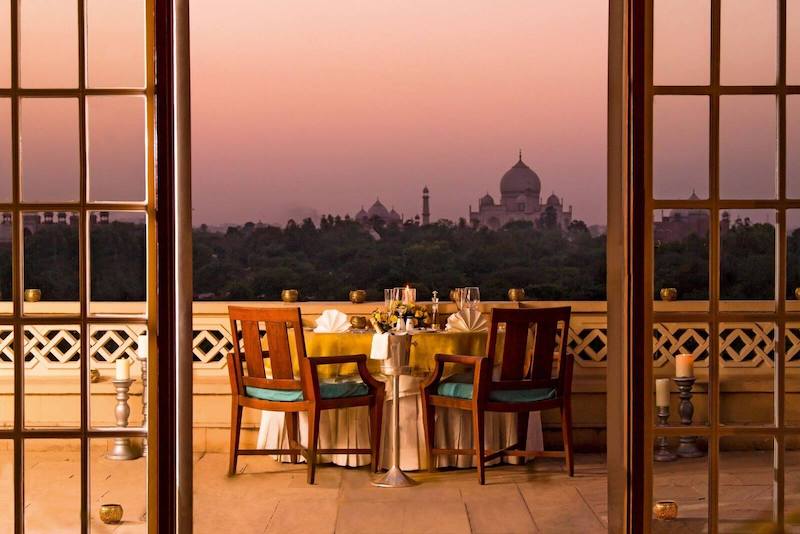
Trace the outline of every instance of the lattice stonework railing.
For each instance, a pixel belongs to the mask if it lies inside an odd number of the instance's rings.
[[[80,332],[76,325],[37,325],[25,327],[25,366],[33,375],[59,369],[67,370],[79,368]],[[719,344],[723,367],[734,368],[773,367],[776,346],[776,327],[771,323],[727,323],[720,326]],[[653,336],[653,355],[655,368],[669,365],[678,353],[691,353],[696,357],[698,367],[708,367],[709,330],[705,323],[663,323],[655,325]],[[196,315],[194,328],[193,357],[197,371],[217,372],[225,368],[225,354],[232,348],[229,322],[225,313]],[[607,331],[605,313],[587,313],[574,312],[570,329],[568,346],[579,366],[587,368],[602,368],[606,366],[607,350]],[[89,344],[92,368],[112,368],[115,360],[124,356],[135,357],[138,337],[143,328],[137,325],[105,325],[91,328]],[[7,374],[13,371],[13,329],[9,326],[0,326],[0,372]],[[789,324],[785,342],[787,366],[800,367],[800,324]]]

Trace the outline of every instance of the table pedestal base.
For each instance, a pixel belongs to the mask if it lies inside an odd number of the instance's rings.
[[[373,486],[394,488],[397,487],[408,487],[417,484],[401,470],[399,466],[400,462],[400,423],[399,419],[400,415],[399,411],[400,401],[400,371],[395,371],[392,376],[392,383],[393,389],[392,393],[393,415],[392,419],[393,455],[393,459],[391,467],[385,474],[381,475],[372,482]]]
[[[409,477],[397,466],[392,466],[388,471],[375,479],[372,483],[374,486],[394,488],[399,487],[409,487],[418,484],[414,480]]]

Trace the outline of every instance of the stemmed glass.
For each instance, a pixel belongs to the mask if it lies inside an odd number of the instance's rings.
[[[480,292],[478,287],[464,287],[462,295],[462,299],[467,309],[470,310],[477,311],[479,307],[480,299]]]
[[[464,288],[454,288],[452,291],[452,296],[455,303],[459,312],[462,311],[464,303]]]

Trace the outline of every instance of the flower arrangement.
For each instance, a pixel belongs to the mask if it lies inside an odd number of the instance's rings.
[[[425,306],[414,304],[410,305],[404,304],[398,304],[392,311],[378,310],[373,311],[370,317],[370,321],[375,329],[384,332],[394,330],[399,320],[405,321],[410,318],[415,328],[429,327],[432,322],[431,316],[429,311]]]

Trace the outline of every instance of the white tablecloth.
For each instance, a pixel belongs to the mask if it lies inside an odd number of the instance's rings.
[[[409,376],[401,376],[400,412],[401,438],[400,469],[411,471],[427,468],[426,461],[424,432],[419,388],[420,378]],[[320,423],[320,435],[319,448],[369,448],[369,415],[366,407],[323,411]],[[473,441],[471,412],[461,410],[436,408],[436,448],[472,448]],[[516,413],[487,413],[485,424],[485,445],[487,449],[496,450],[516,443]],[[285,429],[283,413],[263,411],[258,438],[257,447],[271,449],[288,447],[288,436]],[[393,394],[390,380],[387,384],[387,398],[384,408],[381,456],[381,467],[389,467],[392,455],[392,420],[391,402]],[[543,450],[543,439],[540,414],[535,412],[529,415],[527,450]],[[370,464],[370,455],[322,455],[321,462],[347,466],[359,466]],[[470,467],[474,465],[474,456],[437,456],[438,467]],[[300,413],[300,442],[306,447],[308,439],[307,414]],[[281,461],[290,461],[287,454]]]

